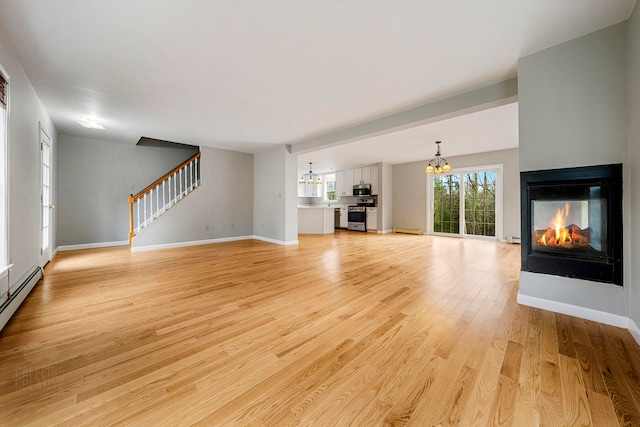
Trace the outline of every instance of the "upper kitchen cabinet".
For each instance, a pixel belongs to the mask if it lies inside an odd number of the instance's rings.
[[[322,184],[308,183],[298,183],[298,197],[322,197]]]
[[[354,185],[363,184],[371,184],[371,167],[362,167],[353,170],[354,181]]]
[[[378,165],[375,165],[370,167],[370,174],[371,194],[374,195],[378,195],[379,187],[379,176]]]
[[[354,170],[345,170],[343,171],[339,171],[335,173],[336,183],[336,196],[353,196],[354,174]]]
[[[353,170],[353,183],[356,185],[361,184],[371,184],[371,195],[378,195],[379,184],[378,179],[379,174],[378,171],[378,165],[371,166],[358,168]]]

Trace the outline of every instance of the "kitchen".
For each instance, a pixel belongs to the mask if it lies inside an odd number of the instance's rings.
[[[378,218],[379,166],[374,165],[344,170],[323,174],[315,174],[312,170],[312,163],[309,163],[309,173],[302,174],[298,184],[298,233],[303,234],[332,234],[336,229],[360,232],[379,233]]]

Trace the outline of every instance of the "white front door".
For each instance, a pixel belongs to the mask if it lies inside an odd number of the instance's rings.
[[[41,256],[40,264],[43,268],[51,259],[51,211],[54,207],[51,200],[51,139],[41,127],[40,132],[41,164],[41,180],[42,184],[41,191]]]

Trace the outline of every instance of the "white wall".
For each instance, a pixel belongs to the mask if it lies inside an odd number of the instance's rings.
[[[254,184],[255,190],[253,199],[254,205],[254,234],[259,238],[281,244],[295,244],[297,240],[297,175],[296,156],[291,154],[288,147],[283,145],[254,155]]]
[[[153,147],[132,145],[103,140],[78,137],[61,134],[59,137],[58,166],[59,195],[57,205],[58,220],[57,243],[61,246],[128,241],[129,225],[128,194],[135,194],[186,160],[199,150],[195,147]]]
[[[32,267],[40,264],[41,191],[39,135],[39,122],[51,137],[54,157],[57,149],[57,132],[25,73],[17,59],[11,50],[4,34],[0,34],[0,62],[9,75],[9,119],[8,123],[9,199],[9,259],[14,265],[11,275],[11,284],[15,283]],[[53,185],[52,203],[56,205],[57,193],[55,179]],[[54,237],[55,235],[55,220],[52,224]],[[1,287],[6,288],[6,281]]]
[[[426,230],[426,177],[424,171],[428,163],[428,159],[416,162],[401,164],[393,166],[393,226]],[[519,182],[518,149],[511,149],[463,156],[451,157],[447,156],[447,159],[454,169],[462,169],[468,167],[503,164],[503,235],[499,236],[503,241],[507,235],[520,236],[520,193]]]
[[[627,23],[622,23],[519,59],[519,84],[520,169],[524,171],[616,163],[622,163],[626,175],[627,163],[628,118],[627,97]],[[520,296],[537,298],[616,315],[625,315],[626,294],[633,283],[625,283],[624,289],[612,285],[522,272],[520,279]],[[627,270],[634,261],[625,253],[624,265]],[[625,223],[625,241],[629,236],[628,223]],[[629,203],[629,193],[625,191],[625,205]]]
[[[627,164],[627,184],[625,190],[628,197],[625,198],[625,221],[626,237],[625,242],[626,260],[625,283],[628,290],[628,310],[629,316],[636,326],[640,326],[640,263],[636,262],[640,259],[640,220],[637,216],[640,212],[640,80],[640,7],[637,3],[628,23],[628,102],[629,144],[628,148],[629,160]],[[640,343],[640,335],[635,337]]]
[[[249,237],[253,234],[253,155],[245,153],[207,147],[201,147],[201,186],[160,217],[157,221],[133,238],[132,249],[222,239]]]

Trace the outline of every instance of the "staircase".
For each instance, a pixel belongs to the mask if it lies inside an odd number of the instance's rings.
[[[200,164],[201,152],[199,152],[157,180],[136,195],[129,195],[129,209],[130,221],[129,244],[130,248],[134,236],[150,225],[169,209],[201,185]]]

